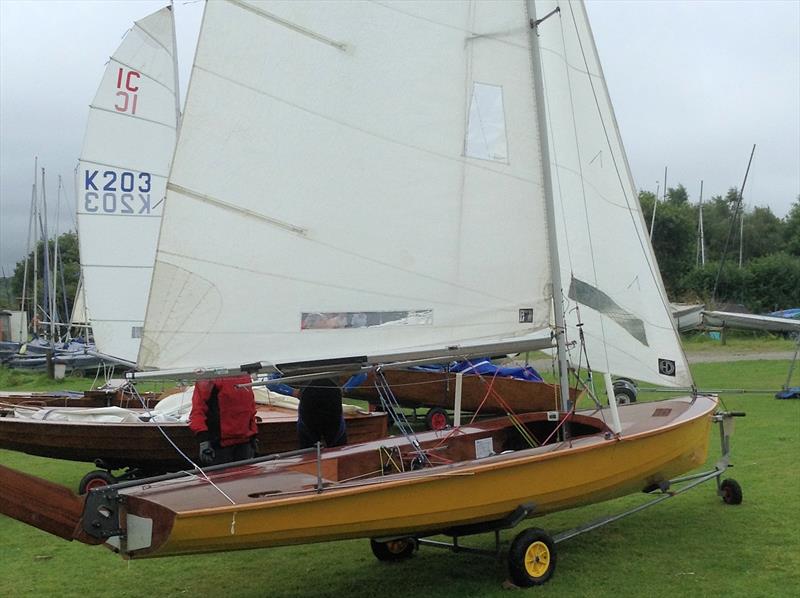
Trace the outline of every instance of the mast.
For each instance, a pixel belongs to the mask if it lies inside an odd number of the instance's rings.
[[[33,187],[29,212],[29,224],[26,251],[25,263],[23,275],[23,281],[21,302],[19,310],[26,313],[26,304],[27,284],[31,247],[31,235],[33,223],[33,218],[35,199],[35,187]],[[22,337],[22,329],[20,331],[20,337]],[[20,322],[21,329],[22,327],[22,319]],[[27,339],[27,330],[25,334]]]
[[[738,266],[740,270],[742,268],[743,258],[743,230],[744,212],[744,208],[743,204],[740,199],[741,204],[739,215],[740,232],[739,247],[739,259]]]
[[[654,223],[656,206],[658,201],[658,197],[660,192],[660,183],[661,182],[657,181],[657,186],[655,194],[653,198],[654,202],[653,209],[649,231],[649,235],[652,240],[652,235]]]
[[[703,180],[701,180],[699,203],[699,251],[700,265],[705,266],[705,257],[703,215]]]
[[[45,278],[46,291],[45,295],[49,313],[50,329],[50,347],[54,349],[54,315],[53,310],[54,306],[53,297],[53,292],[51,280],[52,274],[50,270],[48,229],[45,178],[45,170],[43,166],[41,170],[42,178],[42,201],[44,217],[42,227],[42,234],[44,242],[44,256]]]
[[[58,175],[57,199],[56,208],[56,221],[54,227],[54,251],[52,276],[53,280],[52,284],[51,311],[51,320],[56,320],[57,304],[58,268],[59,244],[58,236],[59,230],[59,220],[61,197],[61,187],[62,189],[61,175]],[[53,323],[51,330],[55,327]],[[60,329],[59,334],[60,337]]]
[[[724,266],[730,241],[733,235],[735,229],[736,219],[742,209],[743,197],[743,193],[746,183],[756,147],[754,143],[750,156],[742,184],[738,194],[737,200],[731,220],[729,230],[724,244],[721,258],[711,296],[712,302],[716,301],[716,293],[722,271]]]
[[[542,164],[542,171],[547,219],[548,243],[550,265],[558,366],[562,411],[568,411],[570,407],[568,375],[565,341],[566,326],[563,308],[561,272],[556,234],[556,222],[552,179],[547,131],[548,131],[545,109],[545,98],[542,80],[541,60],[537,28],[546,19],[554,14],[559,8],[537,21],[535,0],[526,0],[530,19],[530,41],[536,110],[539,133],[539,142]]]
[[[33,281],[33,300],[32,319],[33,335],[38,337],[38,243],[39,239],[38,218],[38,191],[36,182],[38,170],[38,157],[35,157],[34,181],[32,190],[33,196],[33,213],[34,241],[34,258]]]
[[[173,57],[174,79],[175,114],[176,116],[176,130],[179,129],[181,120],[180,99],[179,76],[178,70],[177,47],[176,21],[175,16],[175,8],[173,0],[170,0],[170,4],[169,9],[171,14],[172,36],[172,51]]]

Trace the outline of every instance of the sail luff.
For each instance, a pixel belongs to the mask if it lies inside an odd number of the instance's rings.
[[[593,369],[667,386],[691,386],[691,376],[666,303],[666,296],[647,232],[586,13],[582,3],[537,0],[537,11],[544,14],[559,5],[562,11],[559,19],[544,23],[539,29],[546,103],[551,126],[551,161],[554,172],[555,200],[558,206],[557,236],[562,257],[562,276],[569,281],[568,336],[574,341],[585,338],[586,358]],[[580,344],[572,361],[581,364]]]
[[[527,4],[530,21],[530,34],[531,62],[533,71],[534,93],[539,131],[539,143],[544,191],[551,279],[554,322],[560,393],[562,409],[567,412],[570,407],[570,401],[567,358],[565,344],[566,326],[562,301],[563,291],[558,243],[556,236],[556,220],[548,137],[548,126],[545,108],[545,98],[542,80],[541,52],[538,40],[536,5],[535,0],[528,0]]]
[[[172,40],[172,54],[173,62],[174,84],[175,114],[176,129],[180,127],[181,113],[180,92],[178,60],[177,37],[174,0],[170,0],[170,4],[168,8],[172,16],[171,20]]]

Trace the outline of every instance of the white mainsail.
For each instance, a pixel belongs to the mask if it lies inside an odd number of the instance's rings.
[[[263,2],[234,0],[207,3],[169,184],[138,365],[142,368],[189,368],[266,361],[275,363],[394,352],[525,337],[548,326],[550,317],[549,262],[526,5],[522,3],[444,2]]]
[[[175,143],[177,121],[173,15],[168,6],[136,22],[108,63],[99,88],[90,108],[85,139],[77,171],[79,244],[85,293],[91,305],[91,322],[97,350],[101,353],[134,362],[138,352],[165,193],[166,181]]]
[[[589,363],[593,369],[667,386],[689,386],[693,382],[669,310],[669,305],[645,225],[583,3],[548,0],[536,1],[536,14],[540,18],[560,6],[560,11],[538,25],[549,130],[548,135],[556,217],[556,226],[569,340],[579,341],[577,323],[582,323]],[[574,365],[581,359],[579,342],[570,359]]]

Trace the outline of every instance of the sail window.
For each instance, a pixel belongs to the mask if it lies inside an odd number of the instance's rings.
[[[502,87],[493,85],[475,82],[473,86],[468,117],[465,145],[465,156],[473,158],[503,162],[508,160],[505,114],[504,108]]]

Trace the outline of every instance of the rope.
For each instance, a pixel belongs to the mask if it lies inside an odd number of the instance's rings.
[[[160,433],[175,450],[179,454],[200,473],[202,478],[206,480],[211,486],[221,494],[233,505],[237,504],[233,499],[213,482],[203,469],[184,453],[170,437],[165,432],[159,422],[152,420],[153,415],[146,402],[137,390],[135,386],[131,385],[131,389],[135,397],[139,400],[150,419],[150,423],[156,426]]]

